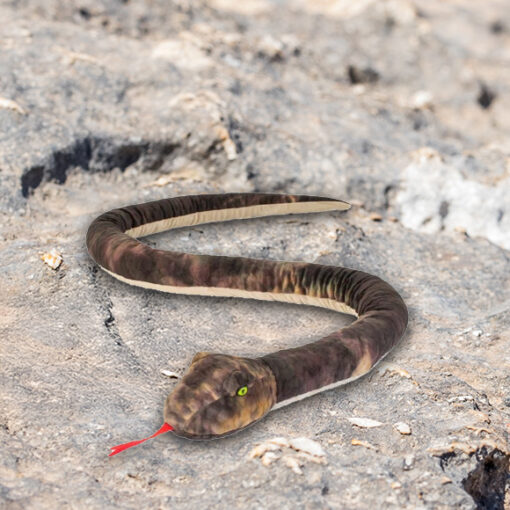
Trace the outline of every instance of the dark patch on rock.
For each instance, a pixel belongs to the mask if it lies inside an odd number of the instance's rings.
[[[252,164],[248,164],[246,167],[246,176],[248,180],[253,180],[257,175],[257,173],[254,168]]]
[[[452,452],[449,451],[444,453],[439,456],[439,463],[442,470],[445,471],[445,467],[447,467],[451,460],[456,457],[456,453],[452,451]]]
[[[504,23],[500,20],[496,20],[491,23],[489,27],[491,33],[499,35],[506,31],[506,27]]]
[[[442,219],[446,218],[447,214],[448,216],[449,208],[449,202],[445,200],[443,200],[440,205],[439,210],[439,214]]]
[[[384,205],[385,209],[389,209],[390,208],[397,191],[397,187],[393,184],[389,184],[384,187]]]
[[[428,126],[428,122],[426,114],[422,110],[414,109],[409,113],[408,117],[412,124],[413,130],[419,131]]]
[[[477,506],[477,510],[504,510],[505,488],[510,479],[509,470],[510,456],[497,449],[488,451],[487,447],[483,447],[475,453],[478,463],[475,469],[470,472],[462,482],[464,489],[471,495]]]
[[[108,137],[96,137],[86,136],[63,148],[55,150],[41,162],[25,170],[21,178],[21,191],[25,198],[43,182],[52,180],[60,184],[64,183],[70,170],[74,168],[80,168],[87,171],[96,172],[108,172],[115,168],[119,168],[123,171],[128,167],[137,162],[143,157],[143,167],[148,170],[157,170],[179,145],[171,142],[118,140]]]
[[[81,8],[79,8],[78,11],[79,15],[85,20],[89,20],[91,17],[92,16],[90,12],[87,8],[83,7]]]
[[[374,83],[378,81],[380,76],[378,72],[374,69],[370,67],[361,68],[354,65],[349,65],[347,71],[349,80],[351,84],[370,83]]]
[[[482,83],[480,86],[480,90],[477,99],[478,104],[484,109],[488,109],[492,104],[496,96],[495,92],[490,89],[486,84]]]
[[[229,87],[229,91],[233,94],[237,96],[239,96],[242,94],[243,88],[241,83],[240,80],[235,80],[231,86]]]
[[[228,130],[230,138],[234,141],[236,148],[236,153],[239,154],[243,152],[243,145],[241,139],[241,126],[239,122],[235,119],[229,115],[228,122]]]
[[[105,326],[108,328],[112,327],[115,321],[115,317],[113,316],[111,308],[108,308],[108,315],[106,319],[104,321]]]
[[[27,197],[30,191],[36,189],[42,182],[45,175],[45,167],[40,165],[35,165],[24,172],[21,181],[21,188],[23,196]]]

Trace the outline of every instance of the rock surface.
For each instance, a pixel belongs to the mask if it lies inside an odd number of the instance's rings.
[[[510,13],[504,0],[442,2],[314,0],[223,0],[79,1],[4,1],[0,6],[0,261],[0,365],[0,506],[10,509],[75,508],[353,508],[504,508],[508,468],[508,423],[510,419],[510,262],[509,251]],[[349,213],[282,218],[199,227],[152,237],[146,242],[178,250],[316,262],[360,268],[385,278],[401,292],[410,309],[411,323],[404,340],[369,377],[275,412],[244,432],[216,442],[190,442],[167,435],[108,459],[108,446],[147,436],[161,425],[163,399],[175,383],[161,371],[182,373],[195,352],[203,350],[253,356],[311,341],[349,321],[329,311],[261,302],[164,295],[127,286],[98,271],[85,251],[84,236],[89,222],[100,212],[119,205],[182,194],[225,191],[269,191],[317,193],[347,199],[356,205]],[[262,463],[247,456],[255,446],[277,436],[313,439],[325,450],[328,464],[298,463],[294,472],[281,462]],[[64,261],[54,270],[40,259],[46,253],[58,253]],[[348,421],[354,417],[381,422],[377,428],[358,428]],[[401,434],[393,424],[406,423],[413,434]]]

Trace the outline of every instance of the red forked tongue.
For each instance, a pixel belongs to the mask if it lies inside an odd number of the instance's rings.
[[[173,430],[172,426],[166,423],[165,422],[158,431],[152,435],[146,438],[139,440],[130,442],[112,447],[111,448],[111,453],[107,456],[112,456],[117,454],[125,450],[155,437],[159,435],[167,432]]]

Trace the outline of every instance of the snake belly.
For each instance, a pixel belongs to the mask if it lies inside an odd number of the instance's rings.
[[[395,346],[407,327],[408,313],[404,301],[390,285],[374,275],[348,268],[309,263],[277,261],[238,257],[200,255],[154,249],[135,239],[170,229],[215,222],[267,216],[342,210],[350,208],[346,202],[316,196],[256,193],[234,193],[185,196],[166,199],[114,209],[96,218],[89,227],[86,240],[89,253],[99,266],[116,278],[131,285],[173,293],[272,300],[322,307],[354,315],[358,318],[347,327],[309,344],[268,354],[259,358],[245,358],[221,354],[199,353],[194,357],[188,370],[165,402],[164,418],[177,435],[196,439],[219,437],[239,430],[258,420],[271,410],[348,382],[365,374]]]

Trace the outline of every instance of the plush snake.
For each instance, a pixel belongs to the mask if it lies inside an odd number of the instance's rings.
[[[249,193],[184,196],[120,208],[103,214],[93,221],[87,232],[87,247],[92,258],[106,271],[117,279],[132,285],[173,293],[236,297],[279,301],[323,307],[356,316],[357,320],[350,325],[308,345],[279,351],[255,359],[202,352],[195,355],[187,371],[166,400],[164,408],[164,425],[152,437],[170,430],[180,436],[193,439],[215,438],[240,430],[260,419],[272,410],[351,381],[367,373],[401,338],[407,326],[408,314],[404,301],[391,286],[377,277],[354,269],[299,262],[287,262],[235,257],[200,255],[158,250],[139,242],[137,238],[171,229],[205,223],[257,217],[349,209],[349,204],[339,200],[313,196]],[[112,448],[111,456],[146,439],[142,439]]]

